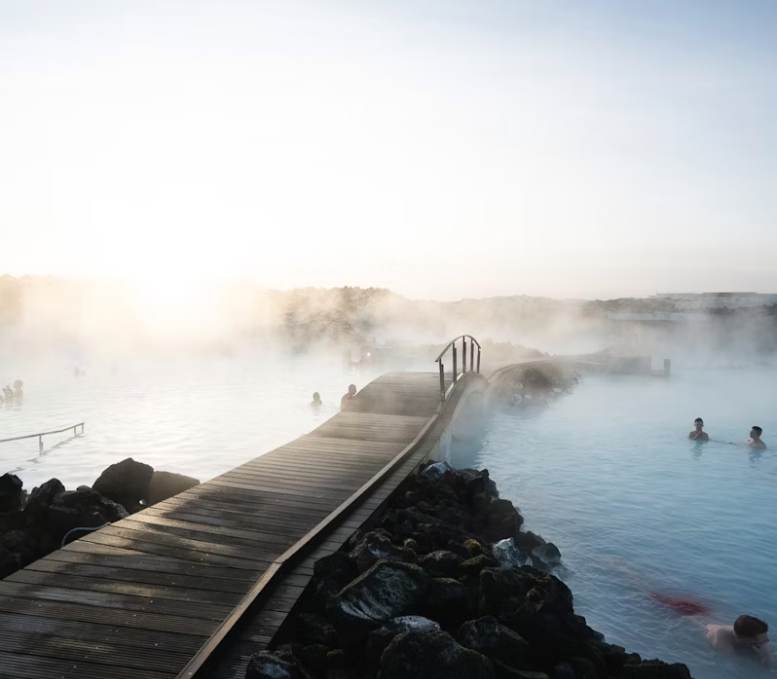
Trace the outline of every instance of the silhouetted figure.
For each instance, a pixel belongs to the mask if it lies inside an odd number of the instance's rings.
[[[23,400],[23,382],[20,380],[16,380],[14,383],[14,387],[13,396],[16,400]]]
[[[767,448],[766,444],[761,438],[762,432],[762,428],[758,426],[753,426],[750,433],[750,438],[746,441],[746,445],[752,448],[761,449],[763,450]]]
[[[356,386],[352,384],[348,386],[348,391],[341,399],[341,410],[345,410],[347,406],[348,402],[354,398],[357,392]]]
[[[319,393],[315,392],[313,395],[313,399],[310,406],[314,411],[318,411],[321,406],[323,405]]]
[[[694,430],[689,433],[688,438],[691,440],[705,442],[709,441],[709,437],[707,433],[703,431],[704,423],[702,418],[696,418],[694,422]]]

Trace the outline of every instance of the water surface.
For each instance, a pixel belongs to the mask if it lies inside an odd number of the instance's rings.
[[[561,550],[578,611],[610,641],[646,656],[687,663],[696,679],[775,676],[750,663],[720,656],[710,648],[698,623],[650,600],[649,592],[687,597],[708,605],[714,612],[703,622],[731,622],[744,612],[766,619],[777,631],[777,397],[777,371],[739,371],[679,372],[671,378],[587,377],[574,391],[545,411],[524,414],[498,413],[488,427],[483,447],[472,462],[490,470],[502,494],[522,509],[528,528],[555,542]],[[754,423],[764,427],[764,438],[773,448],[761,454],[727,442],[743,442]],[[695,417],[703,417],[713,442],[703,445],[686,440]]]
[[[183,473],[206,480],[306,433],[339,411],[340,399],[352,381],[360,389],[382,371],[377,369],[354,373],[344,369],[341,357],[298,358],[261,353],[241,356],[170,356],[83,363],[84,376],[75,377],[73,361],[6,362],[1,374],[3,385],[24,379],[24,403],[0,407],[0,439],[60,428],[85,420],[85,436],[74,438],[68,433],[45,437],[43,455],[38,454],[38,439],[0,444],[0,473],[15,471],[29,488],[56,476],[69,488],[92,483],[106,466],[130,456],[158,468]],[[320,391],[324,405],[318,414],[309,409],[313,391]]]

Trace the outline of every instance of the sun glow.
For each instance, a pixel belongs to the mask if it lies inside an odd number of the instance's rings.
[[[121,281],[121,285],[129,294],[136,305],[143,321],[154,334],[169,335],[177,335],[207,328],[212,321],[217,305],[217,283],[202,277],[187,276],[175,270],[169,270],[160,274],[127,278]]]

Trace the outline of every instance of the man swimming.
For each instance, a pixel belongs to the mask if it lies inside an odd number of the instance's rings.
[[[702,418],[696,418],[694,422],[694,430],[689,433],[688,438],[692,440],[700,441],[705,442],[709,441],[709,437],[707,433],[703,431],[704,423]]]
[[[323,404],[321,400],[319,392],[314,392],[312,401],[310,405],[312,409],[317,411]]]
[[[750,432],[750,438],[746,441],[746,445],[752,448],[762,449],[763,450],[767,448],[766,444],[761,438],[762,432],[762,428],[758,426],[753,426]]]
[[[348,392],[341,399],[341,410],[345,410],[349,401],[355,397],[357,390],[355,385],[351,384],[348,388]]]
[[[767,668],[771,666],[772,656],[768,635],[768,624],[760,619],[747,615],[742,615],[737,618],[733,625],[727,625],[711,624],[706,626],[708,639],[716,649],[730,653],[742,653],[756,657]]]

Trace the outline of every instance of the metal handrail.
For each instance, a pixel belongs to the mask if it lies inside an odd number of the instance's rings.
[[[0,443],[4,443],[16,441],[33,438],[39,438],[39,451],[43,452],[43,443],[42,438],[43,436],[61,433],[73,430],[74,436],[78,436],[78,427],[81,427],[81,434],[83,435],[85,422],[81,422],[61,429],[10,438],[0,439]]]
[[[445,400],[447,391],[445,384],[445,379],[444,364],[442,360],[443,356],[451,349],[452,353],[453,368],[452,373],[452,384],[456,384],[459,376],[458,367],[458,353],[456,344],[460,339],[462,343],[462,358],[463,356],[461,376],[470,371],[480,373],[481,349],[481,345],[472,335],[462,335],[456,337],[448,343],[435,360],[439,365],[441,399]],[[467,371],[467,340],[469,340],[470,348],[470,367]],[[477,346],[477,364],[475,364],[475,346]]]

